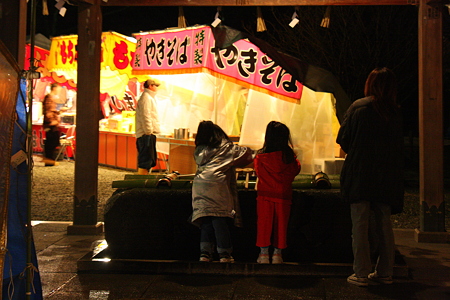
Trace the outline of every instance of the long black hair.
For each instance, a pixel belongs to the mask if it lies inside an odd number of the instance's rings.
[[[195,143],[196,147],[201,145],[205,145],[211,148],[218,148],[221,144],[223,139],[227,140],[231,142],[231,141],[227,134],[223,131],[221,127],[215,124],[211,121],[204,121],[200,122],[197,130],[197,134],[195,139]]]
[[[366,97],[371,95],[373,98],[373,107],[377,112],[383,119],[388,120],[390,116],[394,113],[398,111],[398,106],[396,102],[397,87],[395,75],[394,75],[393,71],[385,67],[383,68],[377,68],[372,71],[369,75],[366,81],[365,88],[364,92]]]
[[[291,139],[290,132],[289,128],[284,124],[276,121],[272,121],[268,123],[266,128],[265,139],[263,147],[257,153],[268,153],[278,151],[283,151],[283,162],[288,164],[294,161],[296,157],[295,153],[293,150],[293,144]]]

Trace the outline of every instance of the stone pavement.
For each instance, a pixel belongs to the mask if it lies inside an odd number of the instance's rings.
[[[280,271],[259,276],[226,275],[210,274],[206,275],[196,274],[188,274],[184,271],[164,273],[107,273],[77,272],[77,262],[91,251],[93,243],[103,239],[103,236],[66,236],[67,226],[71,223],[61,222],[43,222],[34,225],[34,237],[43,289],[44,299],[423,299],[430,300],[450,299],[450,244],[415,243],[414,238],[414,230],[395,229],[397,249],[406,261],[409,276],[394,277],[394,284],[389,286],[371,286],[364,288],[353,286],[346,282],[347,271],[352,269],[345,265],[340,272],[309,275],[298,275],[280,276]],[[274,270],[279,270],[278,266],[265,266]],[[223,264],[213,263],[217,266],[223,267]],[[331,265],[329,270],[334,270]]]

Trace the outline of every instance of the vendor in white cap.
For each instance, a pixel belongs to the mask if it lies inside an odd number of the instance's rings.
[[[154,79],[149,79],[144,82],[144,90],[140,97],[137,104],[135,117],[136,135],[137,140],[136,144],[138,152],[138,174],[143,175],[148,174],[150,169],[156,165],[157,156],[156,147],[156,134],[160,133],[160,125],[157,112],[156,103],[156,97],[157,89],[160,83]]]

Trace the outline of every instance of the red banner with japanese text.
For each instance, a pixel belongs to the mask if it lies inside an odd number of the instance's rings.
[[[299,103],[302,93],[303,85],[295,79],[255,45],[246,40],[239,40],[226,48],[222,49],[215,46],[214,37],[209,26],[196,27],[134,34],[137,41],[132,74],[138,75],[173,74],[206,72],[213,75],[239,84],[252,89],[260,91],[290,102]]]

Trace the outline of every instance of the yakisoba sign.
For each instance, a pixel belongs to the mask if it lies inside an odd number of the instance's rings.
[[[256,90],[270,94],[275,97],[295,103],[299,103],[302,93],[303,85],[295,79],[255,45],[246,40],[240,40],[223,49],[219,49],[215,45],[211,28],[206,26],[192,28],[160,31],[134,34],[137,41],[136,50],[132,64],[132,74],[137,75],[160,74],[173,74],[207,72],[211,74]]]

